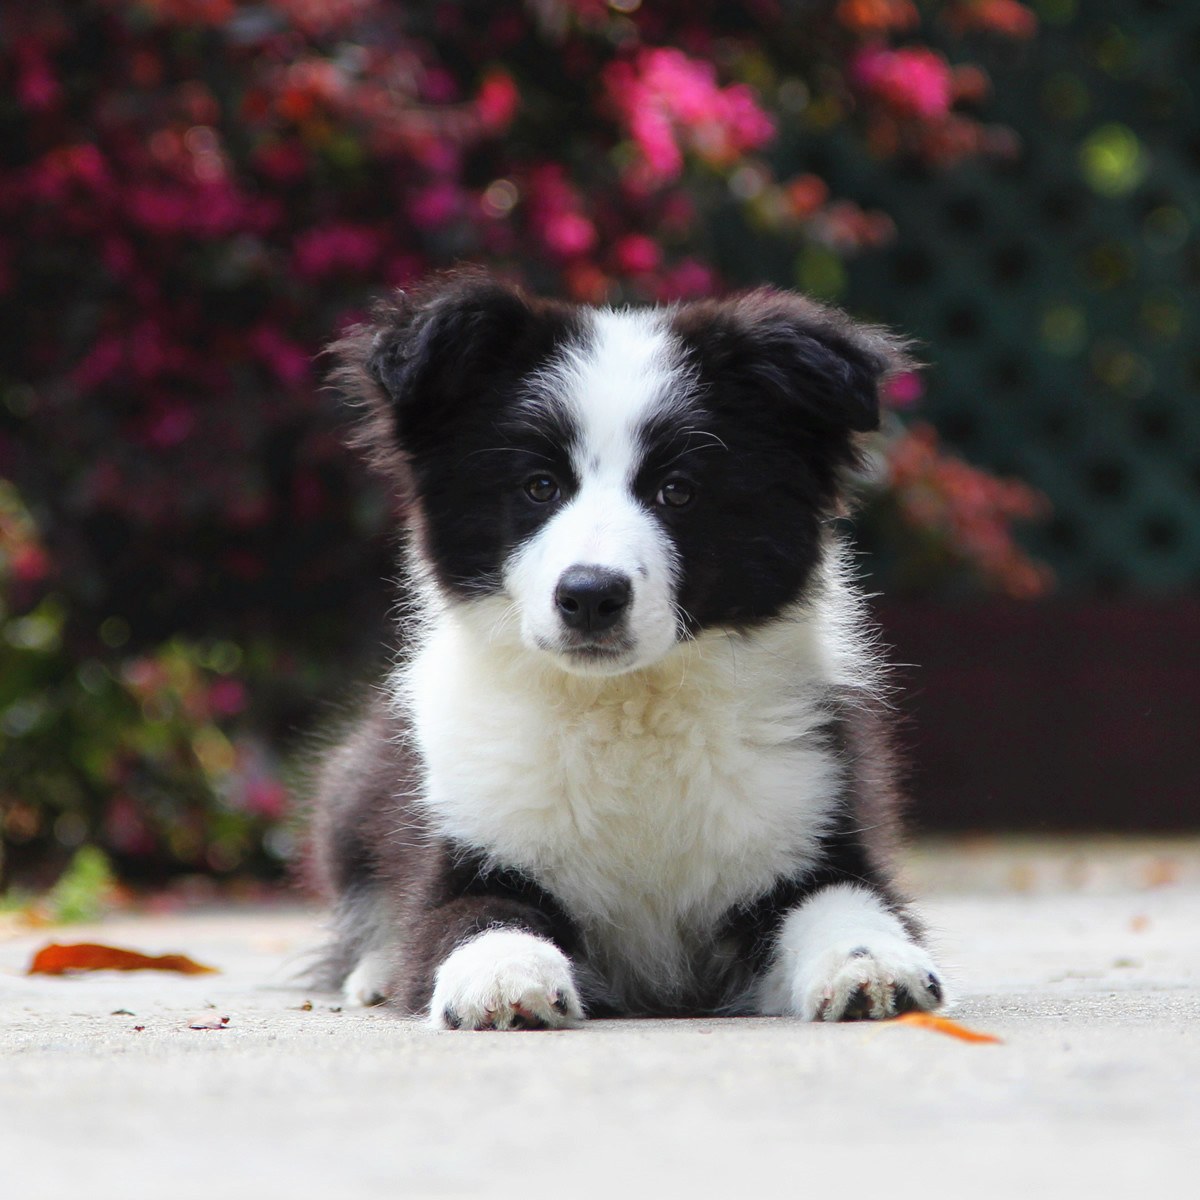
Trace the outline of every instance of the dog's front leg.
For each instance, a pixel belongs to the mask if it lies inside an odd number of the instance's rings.
[[[944,987],[932,959],[872,888],[856,883],[837,883],[818,889],[788,913],[781,925],[772,960],[762,983],[759,1006],[764,1013],[831,1021],[881,1019],[907,1011],[934,1009],[944,1002]]]
[[[582,1020],[583,1012],[571,961],[555,939],[554,921],[534,906],[480,896],[461,897],[427,914],[427,932],[432,935],[432,993],[429,1005],[429,1024],[436,1029],[561,1029]]]

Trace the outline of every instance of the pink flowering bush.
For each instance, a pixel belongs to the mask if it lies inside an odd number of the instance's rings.
[[[689,57],[677,48],[644,48],[631,58],[618,58],[605,68],[604,81],[608,102],[619,119],[621,129],[632,142],[637,160],[623,172],[626,188],[649,193],[683,175],[686,150],[714,168],[729,167],[750,152],[760,149],[774,137],[775,124],[762,109],[753,90],[744,84],[718,85],[716,69],[711,63]]]
[[[996,478],[941,450],[935,429],[918,421],[894,441],[887,464],[887,490],[871,517],[889,527],[887,541],[893,545],[903,541],[909,550],[899,565],[898,587],[927,588],[930,582],[954,572],[956,547],[966,547],[978,572],[997,590],[1021,599],[1044,594],[1051,582],[1047,568],[1027,557],[1012,540],[1010,528],[1014,520],[1030,520],[1045,515],[1046,503],[1039,493],[1019,480]]]
[[[838,0],[816,5],[726,5],[694,0],[474,0],[422,5],[380,0],[45,0],[6,11],[0,61],[0,473],[21,511],[29,535],[4,546],[5,622],[51,612],[55,635],[36,654],[57,683],[38,692],[43,716],[27,728],[20,688],[1,697],[0,728],[23,751],[0,770],[9,839],[24,846],[52,846],[59,813],[79,816],[85,838],[160,869],[228,869],[262,860],[262,839],[286,807],[273,757],[280,729],[304,723],[291,706],[330,691],[380,638],[389,507],[341,447],[341,419],[322,387],[321,349],[383,286],[403,286],[458,260],[479,260],[538,289],[601,304],[696,297],[743,283],[743,256],[712,233],[733,220],[741,234],[835,260],[888,242],[894,226],[777,152],[785,127],[817,141],[833,128],[856,132],[877,155],[911,155],[936,166],[1005,149],[1012,137],[973,116],[989,85],[978,66],[951,62],[921,39],[926,20],[954,33],[1030,37],[1034,18],[1017,0],[962,0],[918,8],[908,0]],[[1012,507],[994,510],[986,540],[975,536],[979,510],[956,489],[943,490],[941,510],[899,499],[907,485],[885,472],[880,481],[910,525],[941,546],[944,559],[1008,591],[1034,591],[1029,565],[1011,538]],[[34,770],[54,731],[79,747],[79,769]],[[892,457],[904,454],[903,420],[921,385],[895,384]],[[204,668],[204,646],[230,643],[242,656],[226,673]],[[91,711],[106,706],[121,719],[90,726]],[[233,842],[212,842],[211,830],[237,827]]]

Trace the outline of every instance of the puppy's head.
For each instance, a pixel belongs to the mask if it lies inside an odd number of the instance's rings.
[[[820,556],[820,525],[837,507],[842,477],[855,458],[855,435],[878,426],[878,382],[902,362],[899,342],[797,295],[763,290],[729,300],[636,311],[595,310],[535,299],[482,274],[458,271],[412,296],[399,295],[336,345],[338,383],[366,410],[358,441],[406,499],[412,554],[448,602],[460,605],[506,604],[517,620],[494,623],[574,673],[615,673],[647,666],[705,628],[745,628],[769,620],[800,596]]]

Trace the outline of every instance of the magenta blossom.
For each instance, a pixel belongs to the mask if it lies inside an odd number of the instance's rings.
[[[629,234],[618,242],[616,249],[617,264],[622,271],[631,274],[647,273],[655,270],[661,265],[662,251],[658,244],[650,237],[640,234]]]
[[[363,275],[373,271],[377,262],[381,239],[377,232],[366,226],[347,223],[336,223],[317,226],[306,230],[296,238],[293,249],[293,269],[302,278],[315,281],[339,274]]]
[[[944,116],[949,112],[953,97],[953,79],[950,66],[943,57],[927,47],[912,46],[894,50],[876,46],[865,46],[850,63],[850,79],[862,90],[880,101],[900,116],[914,117],[927,120]]]
[[[620,60],[610,65],[604,76],[609,102],[628,131],[640,157],[630,174],[629,182],[638,189],[656,187],[677,177],[683,169],[683,150],[689,150],[713,166],[728,166],[742,155],[767,143],[776,133],[773,121],[759,106],[751,89],[741,83],[720,87],[714,66],[671,47],[642,50],[632,61]]]

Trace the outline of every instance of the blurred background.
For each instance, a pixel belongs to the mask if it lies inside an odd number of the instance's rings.
[[[601,304],[686,299],[766,281],[806,291],[913,334],[929,367],[891,382],[853,533],[905,693],[899,701],[919,831],[1194,831],[1200,802],[1200,346],[1197,335],[1200,13],[1156,0],[745,0],[441,0],[44,0],[0,15],[0,883],[13,904],[55,881],[59,909],[112,884],[251,889],[302,873],[302,777],[310,746],[348,711],[388,645],[393,501],[342,447],[346,419],[322,384],[321,349],[381,291],[459,261],[482,262],[541,291]]]

